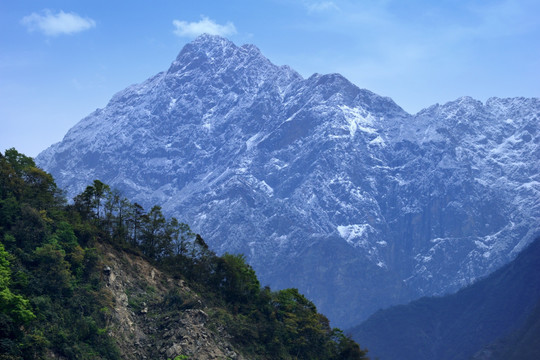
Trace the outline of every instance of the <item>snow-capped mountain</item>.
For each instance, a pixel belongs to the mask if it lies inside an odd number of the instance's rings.
[[[94,178],[104,181],[147,208],[160,203],[166,212],[190,224],[218,252],[244,252],[264,283],[277,287],[296,287],[310,297],[337,326],[353,326],[379,308],[427,294],[451,292],[507,262],[538,233],[540,222],[540,98],[489,99],[485,104],[466,97],[410,115],[391,100],[355,86],[339,74],[314,75],[306,79],[287,66],[274,66],[253,44],[240,47],[221,37],[203,35],[184,47],[168,70],[116,94],[105,108],[97,110],[74,126],[61,141],[37,156],[37,163],[55,176],[58,184],[72,196],[82,191]]]

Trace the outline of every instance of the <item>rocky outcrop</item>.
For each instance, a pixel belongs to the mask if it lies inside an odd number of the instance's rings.
[[[139,256],[118,251],[110,246],[101,244],[99,248],[102,255],[102,276],[110,295],[110,309],[103,309],[108,313],[110,334],[115,339],[124,359],[173,359],[177,356],[184,355],[194,359],[208,360],[215,359],[244,359],[228,340],[228,336],[221,327],[217,326],[210,330],[209,314],[214,310],[205,306],[205,301],[186,286],[183,280],[174,279],[161,272]]]

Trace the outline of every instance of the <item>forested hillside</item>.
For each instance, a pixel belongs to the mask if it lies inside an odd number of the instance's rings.
[[[212,252],[201,237],[191,232],[189,226],[174,218],[166,219],[158,205],[147,211],[97,179],[70,203],[66,201],[51,175],[36,167],[32,159],[9,148],[0,158],[0,359],[37,359],[56,358],[79,359],[120,359],[133,357],[119,337],[123,330],[118,316],[119,300],[126,299],[126,314],[130,319],[139,318],[145,323],[147,347],[142,350],[133,338],[141,353],[157,358],[198,359],[198,355],[177,344],[167,345],[161,339],[179,330],[171,328],[171,317],[184,315],[203,314],[206,323],[203,335],[241,359],[366,359],[366,353],[340,330],[331,328],[327,318],[318,313],[314,304],[294,289],[275,291],[261,286],[254,271],[241,255],[225,254],[219,257]],[[129,268],[125,263],[135,263],[151,270],[153,276],[158,271],[164,274],[159,288],[131,283],[129,288],[113,287],[114,277]],[[112,269],[107,265],[113,257],[119,259],[119,269]],[[137,274],[131,274],[129,279],[135,279]],[[132,289],[144,289],[134,294]]]

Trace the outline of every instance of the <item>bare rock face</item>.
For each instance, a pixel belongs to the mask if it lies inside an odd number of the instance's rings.
[[[222,359],[246,359],[229,343],[227,334],[222,330],[212,330],[208,328],[209,318],[203,300],[189,289],[182,280],[173,280],[162,273],[140,257],[119,252],[106,245],[99,245],[103,256],[103,278],[110,293],[112,306],[110,313],[110,335],[114,337],[124,359],[173,359],[180,354],[201,360]],[[183,306],[174,306],[183,301]]]

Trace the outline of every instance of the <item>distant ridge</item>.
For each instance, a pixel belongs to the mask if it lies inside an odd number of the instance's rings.
[[[359,326],[350,331],[355,339],[361,339],[370,350],[370,355],[384,360],[389,359],[415,360],[430,359],[490,359],[494,360],[511,359],[537,359],[540,354],[540,277],[540,238],[527,248],[513,261],[489,276],[461,290],[455,294],[439,298],[423,298],[406,305],[401,305],[377,312]]]

